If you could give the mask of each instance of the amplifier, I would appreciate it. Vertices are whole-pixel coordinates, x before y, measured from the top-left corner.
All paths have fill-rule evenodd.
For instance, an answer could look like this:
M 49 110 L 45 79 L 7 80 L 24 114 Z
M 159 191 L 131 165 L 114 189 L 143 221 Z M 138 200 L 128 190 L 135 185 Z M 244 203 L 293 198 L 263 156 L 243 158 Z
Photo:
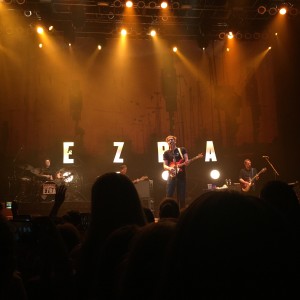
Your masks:
M 139 181 L 139 182 L 135 184 L 135 186 L 140 198 L 152 198 L 153 194 L 153 180 L 145 180 L 143 181 Z

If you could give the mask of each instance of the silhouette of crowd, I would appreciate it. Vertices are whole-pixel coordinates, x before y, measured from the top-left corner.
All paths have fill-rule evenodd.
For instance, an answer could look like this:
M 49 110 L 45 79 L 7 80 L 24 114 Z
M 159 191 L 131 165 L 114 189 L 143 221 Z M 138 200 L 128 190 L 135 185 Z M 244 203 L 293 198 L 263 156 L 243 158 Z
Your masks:
M 60 217 L 58 213 L 64 201 L 67 188 L 63 185 L 58 186 L 52 208 L 48 216 L 33 217 L 14 214 L 13 219 L 9 220 L 5 217 L 0 206 L 0 299 L 7 300 L 65 299 L 80 300 L 107 300 L 143 299 L 147 300 L 206 299 L 298 299 L 300 292 L 298 288 L 300 276 L 300 236 L 300 209 L 298 199 L 294 191 L 287 183 L 280 181 L 269 181 L 262 189 L 259 197 L 250 196 L 231 190 L 220 190 L 206 191 L 194 199 L 187 208 L 180 211 L 177 201 L 172 198 L 164 198 L 159 205 L 158 218 L 154 220 L 154 215 L 143 207 L 134 184 L 127 176 L 117 173 L 106 173 L 96 178 L 91 190 L 91 209 L 89 214 L 71 211 Z

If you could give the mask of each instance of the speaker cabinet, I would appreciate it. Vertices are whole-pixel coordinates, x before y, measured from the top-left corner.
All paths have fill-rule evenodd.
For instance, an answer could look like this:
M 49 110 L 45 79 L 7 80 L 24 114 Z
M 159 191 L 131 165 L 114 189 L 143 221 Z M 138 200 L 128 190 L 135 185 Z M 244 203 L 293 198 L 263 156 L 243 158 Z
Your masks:
M 153 196 L 153 180 L 143 180 L 145 181 L 141 181 L 135 184 L 135 186 L 140 198 L 152 198 Z

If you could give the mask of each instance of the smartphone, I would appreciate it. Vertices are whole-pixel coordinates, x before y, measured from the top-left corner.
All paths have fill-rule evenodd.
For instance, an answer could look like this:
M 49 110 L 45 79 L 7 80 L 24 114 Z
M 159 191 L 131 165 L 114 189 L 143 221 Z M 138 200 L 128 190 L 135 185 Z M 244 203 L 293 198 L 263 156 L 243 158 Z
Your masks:
M 7 201 L 6 204 L 6 209 L 11 209 L 12 207 L 12 202 L 11 201 Z
M 84 231 L 88 229 L 86 228 L 88 228 L 90 224 L 90 220 L 91 214 L 89 213 L 82 213 L 80 214 L 81 218 L 81 225 Z
M 11 220 L 12 227 L 14 232 L 15 239 L 17 243 L 28 242 L 33 240 L 33 228 L 31 220 L 25 219 L 23 220 Z

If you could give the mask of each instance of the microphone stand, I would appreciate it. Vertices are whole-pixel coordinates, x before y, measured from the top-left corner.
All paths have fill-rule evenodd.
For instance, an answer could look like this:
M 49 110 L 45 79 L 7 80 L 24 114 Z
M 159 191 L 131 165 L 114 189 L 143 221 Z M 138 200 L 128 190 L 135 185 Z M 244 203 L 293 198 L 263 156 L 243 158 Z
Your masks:
M 172 152 L 173 154 L 173 160 L 175 168 L 175 182 L 176 180 L 175 184 L 176 188 L 177 201 L 180 208 L 181 208 L 180 205 L 179 196 L 178 181 L 177 177 L 178 173 L 177 164 L 175 154 L 175 147 Z
M 276 181 L 276 176 L 279 176 L 279 174 L 273 165 L 270 161 L 268 156 L 264 157 L 273 170 L 274 172 L 274 178 Z

